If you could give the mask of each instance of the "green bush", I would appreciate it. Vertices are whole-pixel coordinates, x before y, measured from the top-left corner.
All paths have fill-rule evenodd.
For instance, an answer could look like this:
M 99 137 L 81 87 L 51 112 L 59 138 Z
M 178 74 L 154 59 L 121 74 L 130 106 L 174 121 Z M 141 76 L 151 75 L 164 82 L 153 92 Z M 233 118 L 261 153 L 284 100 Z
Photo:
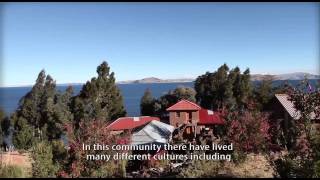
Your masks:
M 299 158 L 295 158 L 289 155 L 288 155 L 283 158 L 279 159 L 275 161 L 275 166 L 278 173 L 281 178 L 312 178 L 313 176 L 313 161 L 311 160 L 303 160 Z
M 58 169 L 54 164 L 53 160 L 52 147 L 49 143 L 43 142 L 36 144 L 32 149 L 32 157 L 34 161 L 32 164 L 32 171 L 33 177 L 55 177 L 56 173 Z
M 52 147 L 52 151 L 53 159 L 55 162 L 55 163 L 59 164 L 63 164 L 65 162 L 68 155 L 68 152 L 62 140 L 53 140 L 51 143 Z
M 315 170 L 314 175 L 316 178 L 320 178 L 320 160 L 318 160 L 315 164 L 315 169 L 314 167 Z
M 26 177 L 25 173 L 21 167 L 9 165 L 10 166 L 0 166 L 0 178 L 24 178 Z
M 232 156 L 232 160 L 235 164 L 239 164 L 243 163 L 246 159 L 247 157 L 247 153 L 239 151 L 235 151 L 237 150 L 233 151 Z
M 118 165 L 117 165 L 114 163 L 110 163 L 100 167 L 94 171 L 92 173 L 90 177 L 97 178 L 114 177 L 114 176 L 118 171 L 119 170 Z
M 111 162 L 99 167 L 98 169 L 93 170 L 91 175 L 88 177 L 99 178 L 125 178 L 126 176 L 126 169 L 127 161 L 125 160 L 121 160 L 116 162 L 115 159 L 111 164 Z
M 194 160 L 191 165 L 190 165 L 186 168 L 182 168 L 179 174 L 178 173 L 178 177 L 187 178 L 202 178 L 217 177 L 218 175 L 219 169 L 222 165 L 222 162 L 210 160 Z

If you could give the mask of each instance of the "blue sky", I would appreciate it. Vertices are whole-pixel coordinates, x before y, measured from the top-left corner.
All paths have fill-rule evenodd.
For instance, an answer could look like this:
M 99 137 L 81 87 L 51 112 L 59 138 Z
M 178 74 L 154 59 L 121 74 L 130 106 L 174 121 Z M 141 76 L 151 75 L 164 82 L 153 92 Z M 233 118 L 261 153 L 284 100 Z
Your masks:
M 2 75 L 1 86 L 12 86 L 33 84 L 40 70 L 44 69 L 59 83 L 70 83 L 85 82 L 96 75 L 96 68 L 104 59 L 108 62 L 118 81 L 144 78 L 152 76 L 162 78 L 172 78 L 195 77 L 209 71 L 213 71 L 225 62 L 231 67 L 239 66 L 243 70 L 249 66 L 251 73 L 263 73 L 278 74 L 294 72 L 306 72 L 319 74 L 319 3 L 170 3 L 4 3 L 1 8 L 2 54 L 1 59 Z

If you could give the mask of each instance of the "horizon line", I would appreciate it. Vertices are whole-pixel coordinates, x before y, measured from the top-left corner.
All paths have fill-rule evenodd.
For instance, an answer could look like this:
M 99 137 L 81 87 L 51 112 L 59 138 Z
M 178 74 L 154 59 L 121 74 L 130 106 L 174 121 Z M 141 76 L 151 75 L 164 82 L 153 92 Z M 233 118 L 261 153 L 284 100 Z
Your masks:
M 189 77 L 165 78 L 161 78 L 153 76 L 148 76 L 150 77 L 146 77 L 139 79 L 133 79 L 116 81 L 115 83 L 118 84 L 118 83 L 134 81 L 143 79 L 148 78 L 156 78 L 162 80 L 168 80 L 185 79 L 194 79 L 194 80 L 198 77 Z M 313 75 L 320 76 L 320 73 L 316 73 L 298 72 L 294 72 L 290 73 L 275 74 L 265 73 L 260 73 L 250 74 L 251 76 L 254 75 L 274 75 L 272 76 L 281 75 L 292 74 L 297 73 L 301 73 Z M 4 88 L 21 87 L 30 87 L 34 85 L 35 84 L 20 84 L 16 85 L 0 85 L 0 88 Z M 68 82 L 56 83 L 57 86 L 62 85 L 82 85 L 86 83 L 87 81 L 91 81 L 89 80 L 88 80 L 84 82 Z M 288 80 L 290 80 L 289 78 Z M 168 83 L 170 83 L 169 81 Z M 174 83 L 173 81 L 172 83 Z

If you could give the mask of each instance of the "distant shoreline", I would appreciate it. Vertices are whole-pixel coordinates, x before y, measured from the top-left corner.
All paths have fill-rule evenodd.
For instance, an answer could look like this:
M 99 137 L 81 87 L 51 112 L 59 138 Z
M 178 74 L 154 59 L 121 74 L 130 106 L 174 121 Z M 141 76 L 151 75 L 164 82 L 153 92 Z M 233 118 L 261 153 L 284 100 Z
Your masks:
M 305 76 L 307 76 L 309 80 L 320 80 L 320 75 L 313 74 L 300 72 L 295 72 L 297 73 L 281 74 L 277 75 L 265 74 L 251 74 L 251 81 L 260 81 L 264 79 L 266 77 L 273 77 L 273 81 L 282 80 L 282 81 L 289 80 L 303 80 Z M 149 78 L 145 78 L 138 80 L 117 81 L 116 84 L 146 84 L 159 83 L 157 84 L 166 83 L 184 83 L 193 82 L 197 79 L 196 78 L 192 78 L 168 79 L 162 79 L 154 77 L 147 77 Z M 57 84 L 57 86 L 66 86 L 83 85 L 86 83 L 60 83 L 62 84 Z M 24 87 L 31 87 L 34 85 L 18 85 L 16 86 L 0 86 L 0 88 L 5 88 Z
M 120 90 L 123 96 L 125 106 L 131 116 L 139 116 L 140 110 L 139 111 L 140 104 L 140 100 L 144 93 L 147 88 L 151 90 L 154 97 L 159 97 L 180 86 L 194 88 L 194 82 L 160 82 L 152 83 L 135 83 L 117 84 L 117 86 Z M 0 87 L 0 105 L 8 115 L 17 109 L 19 101 L 22 97 L 32 89 L 32 86 L 22 86 L 18 87 L 17 86 L 13 87 Z M 69 85 L 73 85 L 74 95 L 78 95 L 82 88 L 83 84 L 79 83 L 64 83 L 62 84 L 57 84 L 56 89 L 60 92 L 64 92 Z M 272 82 L 272 87 L 277 87 L 281 85 L 285 82 L 294 87 L 299 84 L 302 80 L 276 80 Z M 310 83 L 312 87 L 316 87 L 320 79 L 310 79 Z M 262 81 L 251 81 L 252 84 L 255 88 Z
M 182 83 L 190 83 L 195 81 L 172 81 L 170 82 L 120 82 L 116 82 L 117 85 L 126 85 L 133 84 L 131 85 L 138 84 L 165 84 Z M 34 86 L 32 85 L 25 85 L 21 86 L 0 86 L 0 88 L 31 88 Z M 86 83 L 80 84 L 81 83 L 77 83 L 73 84 L 58 84 L 55 86 L 59 87 L 76 86 L 81 86 L 85 84 Z M 273 82 L 278 81 L 298 81 L 303 79 L 285 79 L 283 80 L 273 80 Z M 253 82 L 258 82 L 262 80 L 260 80 L 250 80 Z M 320 79 L 308 79 L 311 80 L 320 80 Z

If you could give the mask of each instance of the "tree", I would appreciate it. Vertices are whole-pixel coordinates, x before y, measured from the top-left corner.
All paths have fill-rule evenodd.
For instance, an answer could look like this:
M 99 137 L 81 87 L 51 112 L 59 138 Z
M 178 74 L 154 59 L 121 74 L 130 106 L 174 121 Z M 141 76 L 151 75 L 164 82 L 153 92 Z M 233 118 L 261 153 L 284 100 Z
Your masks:
M 221 108 L 224 103 L 225 93 L 226 88 L 227 84 L 228 75 L 229 67 L 225 64 L 221 66 L 220 66 L 216 72 L 211 73 L 207 72 L 205 75 L 199 76 L 196 80 L 195 85 L 195 89 L 197 93 L 197 100 L 200 104 L 202 106 L 209 109 L 216 109 Z
M 177 102 L 178 102 L 177 98 L 173 95 L 171 91 L 168 92 L 168 93 L 164 95 L 157 99 L 156 100 L 154 105 L 155 107 L 155 116 L 161 117 L 160 118 L 160 119 L 164 119 L 168 118 L 166 116 L 167 112 L 166 109 L 171 106 Z
M 24 122 L 20 123 L 21 124 L 25 124 L 25 123 L 29 124 L 32 128 L 32 133 L 34 137 L 42 138 L 41 137 L 41 129 L 40 125 L 42 120 L 41 116 L 41 112 L 42 106 L 41 108 L 42 99 L 44 92 L 45 81 L 46 77 L 45 72 L 43 69 L 39 74 L 35 84 L 29 92 L 23 97 L 21 99 L 19 103 L 19 106 L 17 110 L 17 115 L 16 122 L 20 120 Z M 18 129 L 22 127 L 17 127 L 17 124 L 15 124 L 15 129 Z
M 13 116 L 14 126 L 15 131 L 14 136 L 14 143 L 22 143 L 20 144 L 15 144 L 16 147 L 20 147 L 22 148 L 27 147 L 31 147 L 32 139 L 26 139 L 33 137 L 40 139 L 44 139 L 43 127 L 45 123 L 45 119 L 43 117 L 43 112 L 46 101 L 50 96 L 54 92 L 52 92 L 55 87 L 55 85 L 50 76 L 46 77 L 44 69 L 39 74 L 35 84 L 29 92 L 25 96 L 21 98 L 18 109 Z M 32 133 L 28 134 L 25 133 Z M 45 91 L 48 90 L 48 92 Z
M 211 91 L 210 91 L 212 88 L 213 74 L 209 72 L 206 72 L 204 75 L 198 76 L 196 80 L 195 81 L 195 85 L 194 85 L 196 92 L 196 99 L 199 104 L 203 107 L 208 109 L 211 108 L 212 108 L 212 99 L 214 99 Z
M 46 103 L 45 109 L 46 121 L 48 127 L 47 130 L 47 135 L 49 140 L 58 139 L 64 134 L 64 124 L 68 123 L 73 121 L 73 115 L 71 111 L 70 105 L 73 92 L 73 90 L 72 86 L 69 86 L 63 94 L 62 93 L 58 93 L 52 98 L 48 99 Z
M 218 68 L 217 72 L 216 72 L 213 84 L 213 89 L 212 94 L 216 95 L 215 96 L 215 98 L 213 100 L 213 105 L 214 103 L 217 107 L 215 108 L 222 108 L 222 107 L 225 103 L 225 93 L 227 84 L 229 68 L 226 64 L 223 64 L 222 66 Z
M 227 81 L 225 84 L 225 88 L 224 95 L 225 103 L 222 105 L 224 106 L 228 109 L 233 110 L 237 107 L 236 97 L 235 96 L 237 92 L 237 89 L 234 89 L 235 83 L 237 79 L 238 78 L 240 73 L 240 69 L 237 67 L 231 70 L 230 70 Z
M 250 72 L 247 68 L 242 75 L 238 67 L 237 67 L 229 71 L 229 67 L 225 64 L 218 68 L 218 70 L 212 73 L 208 72 L 198 77 L 195 82 L 196 98 L 197 102 L 204 108 L 216 110 L 225 107 L 229 109 L 246 108 L 247 104 L 251 98 L 252 92 L 252 85 L 250 79 Z
M 272 86 L 273 76 L 269 75 L 264 77 L 263 78 L 261 82 L 260 82 L 258 86 L 255 90 L 255 93 L 254 91 L 256 101 L 259 103 L 259 107 L 257 108 L 264 110 L 268 108 L 267 106 L 270 102 L 274 95 L 274 91 Z
M 233 69 L 231 74 L 235 77 L 233 77 L 234 79 L 232 88 L 233 92 L 233 93 L 236 103 L 237 108 L 239 107 L 239 103 L 241 98 L 241 72 L 239 67 L 238 66 Z
M 55 104 L 56 104 L 55 100 L 57 92 L 56 91 L 56 85 L 54 81 L 50 75 L 49 74 L 46 78 L 44 87 L 44 93 L 42 94 L 40 106 L 41 110 L 40 111 L 40 139 L 43 140 L 51 140 L 55 138 L 60 138 L 61 132 L 60 133 L 56 127 L 57 123 L 62 123 L 56 118 L 55 113 Z
M 38 139 L 34 137 L 34 129 L 33 127 L 29 125 L 28 121 L 24 118 L 22 117 L 18 117 L 15 115 L 13 115 L 11 119 L 12 120 L 14 124 L 13 143 L 16 149 L 27 149 L 31 148 Z
M 187 100 L 192 102 L 196 102 L 195 96 L 196 94 L 195 90 L 193 88 L 180 86 L 176 88 L 172 93 L 173 96 L 175 96 L 177 101 L 183 100 Z
M 11 117 L 13 124 L 14 129 L 13 138 L 14 145 L 19 148 L 27 149 L 30 148 L 35 140 L 37 141 L 59 139 L 63 133 L 62 130 L 62 124 L 72 120 L 72 115 L 69 106 L 72 93 L 71 94 L 72 89 L 68 89 L 64 94 L 62 94 L 56 90 L 56 83 L 50 75 L 46 75 L 43 69 L 39 74 L 35 84 L 29 92 L 25 96 L 21 98 L 18 109 Z
M 74 98 L 73 105 L 73 110 L 76 122 L 78 125 L 80 119 L 85 120 L 97 119 L 101 119 L 107 121 L 111 121 L 126 115 L 126 112 L 124 108 L 122 96 L 120 91 L 116 85 L 115 82 L 114 72 L 110 73 L 110 68 L 107 63 L 108 62 L 104 62 L 97 67 L 97 71 L 98 77 L 94 77 L 83 86 L 81 91 L 79 95 Z
M 142 116 L 150 116 L 154 115 L 154 106 L 155 100 L 152 95 L 150 89 L 146 89 L 146 92 L 145 90 L 144 94 L 141 99 L 140 104 L 140 112 Z
M 239 104 L 241 109 L 242 108 L 246 106 L 250 97 L 251 97 L 252 93 L 252 87 L 250 79 L 250 70 L 247 68 L 243 73 L 243 74 L 240 78 L 241 83 L 240 84 L 240 96 L 237 100 L 238 102 L 238 106 Z

